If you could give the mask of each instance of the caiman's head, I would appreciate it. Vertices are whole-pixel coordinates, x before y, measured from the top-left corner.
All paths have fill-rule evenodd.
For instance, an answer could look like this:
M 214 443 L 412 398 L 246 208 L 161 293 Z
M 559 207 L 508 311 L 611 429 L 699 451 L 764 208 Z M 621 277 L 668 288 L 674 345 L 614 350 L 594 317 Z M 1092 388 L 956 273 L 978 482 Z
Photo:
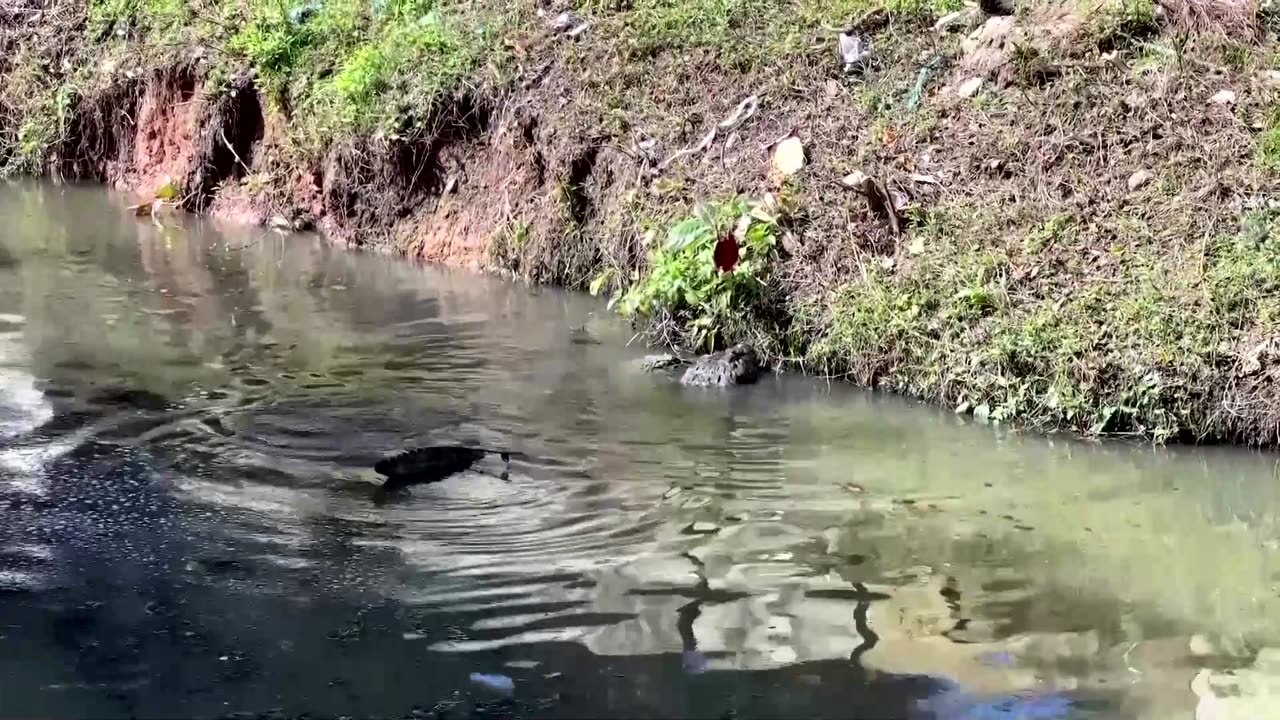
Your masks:
M 398 456 L 381 459 L 374 464 L 374 469 L 378 474 L 389 477 L 393 474 L 393 466 Z

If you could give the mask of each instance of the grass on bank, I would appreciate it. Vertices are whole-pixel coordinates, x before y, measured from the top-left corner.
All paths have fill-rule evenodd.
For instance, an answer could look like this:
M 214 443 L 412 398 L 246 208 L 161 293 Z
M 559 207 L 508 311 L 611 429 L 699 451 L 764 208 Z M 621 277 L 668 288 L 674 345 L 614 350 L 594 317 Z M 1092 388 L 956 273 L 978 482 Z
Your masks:
M 834 298 L 827 326 L 810 351 L 809 361 L 863 383 L 936 400 L 996 421 L 1015 421 L 1049 428 L 1073 427 L 1099 434 L 1133 434 L 1160 439 L 1200 439 L 1217 433 L 1213 402 L 1225 400 L 1223 383 L 1239 384 L 1242 362 L 1263 371 L 1280 319 L 1280 214 L 1269 211 L 1250 214 L 1239 232 L 1218 237 L 1201 253 L 1191 249 L 1165 254 L 1114 247 L 1116 265 L 1107 277 L 1083 278 L 1060 294 L 1041 295 L 1019 287 L 1018 270 L 1010 258 L 950 235 L 937 235 L 906 273 L 871 271 L 864 282 L 847 284 Z
M 0 38 L 13 59 L 0 65 L 0 174 L 39 172 L 62 128 L 57 121 L 61 107 L 127 75 L 180 65 L 198 66 L 213 93 L 236 71 L 251 68 L 261 89 L 291 117 L 290 127 L 301 149 L 314 153 L 357 134 L 412 134 L 443 98 L 465 92 L 502 92 L 547 36 L 551 15 L 538 15 L 532 4 L 451 0 L 88 0 L 87 4 L 65 3 L 47 11 L 59 16 L 28 27 L 0 27 Z M 665 52 L 712 51 L 724 64 L 750 70 L 808 50 L 817 31 L 838 27 L 852 17 L 878 6 L 881 0 L 638 0 L 627 2 L 588 0 L 575 10 L 593 25 L 580 56 L 602 61 L 643 63 Z M 930 14 L 959 6 L 959 0 L 884 0 L 896 12 Z

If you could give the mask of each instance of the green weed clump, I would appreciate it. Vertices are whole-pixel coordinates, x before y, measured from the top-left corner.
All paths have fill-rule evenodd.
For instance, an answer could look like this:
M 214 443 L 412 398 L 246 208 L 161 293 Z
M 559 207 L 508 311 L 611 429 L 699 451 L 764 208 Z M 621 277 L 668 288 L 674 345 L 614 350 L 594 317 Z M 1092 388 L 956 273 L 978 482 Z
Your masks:
M 647 271 L 612 301 L 623 315 L 653 322 L 671 322 L 685 330 L 694 349 L 714 349 L 735 338 L 768 298 L 769 279 L 780 235 L 780 214 L 776 203 L 758 203 L 739 198 L 730 201 L 703 203 L 691 215 L 674 224 L 664 239 L 650 250 Z M 715 257 L 716 245 L 723 240 L 737 243 L 739 257 L 730 270 L 718 267 Z M 614 271 L 605 271 L 593 281 L 591 289 L 596 294 L 615 278 Z

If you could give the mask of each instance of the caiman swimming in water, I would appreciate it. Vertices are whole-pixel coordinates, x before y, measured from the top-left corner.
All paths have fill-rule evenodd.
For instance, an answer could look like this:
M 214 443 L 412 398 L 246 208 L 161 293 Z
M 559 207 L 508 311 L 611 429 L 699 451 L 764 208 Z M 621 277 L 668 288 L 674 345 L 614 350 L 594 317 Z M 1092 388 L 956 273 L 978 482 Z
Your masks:
M 391 491 L 412 485 L 439 482 L 453 475 L 470 469 L 487 455 L 494 454 L 499 456 L 505 464 L 500 479 L 507 480 L 512 452 L 461 446 L 427 446 L 413 449 L 384 459 L 374 464 L 374 470 L 387 478 L 382 486 L 384 490 Z

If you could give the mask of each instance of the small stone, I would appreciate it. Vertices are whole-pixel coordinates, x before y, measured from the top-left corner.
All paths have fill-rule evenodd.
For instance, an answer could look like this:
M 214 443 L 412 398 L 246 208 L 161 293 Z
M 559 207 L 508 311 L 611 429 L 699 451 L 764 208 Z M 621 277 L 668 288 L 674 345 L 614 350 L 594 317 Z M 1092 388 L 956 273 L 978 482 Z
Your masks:
M 1191 637 L 1189 641 L 1189 649 L 1192 654 L 1196 656 L 1208 656 L 1213 654 L 1217 651 L 1212 642 L 1209 638 L 1202 634 L 1196 634 Z
M 1263 85 L 1272 88 L 1280 88 L 1280 70 L 1268 70 L 1261 73 L 1260 78 Z
M 690 527 L 690 532 L 697 534 L 708 534 L 717 532 L 720 528 L 714 523 L 702 521 L 698 521 L 693 523 Z
M 853 189 L 861 190 L 868 177 L 866 174 L 860 171 L 854 171 L 843 178 L 841 182 L 847 187 Z
M 967 80 L 958 87 L 957 91 L 957 95 L 962 98 L 970 98 L 977 94 L 984 82 L 983 78 L 979 77 L 975 77 Z
M 583 23 L 582 18 L 569 10 L 561 13 L 551 20 L 549 24 L 551 30 L 558 32 L 566 32 L 578 26 Z
M 1211 104 L 1224 105 L 1234 104 L 1236 101 L 1236 95 L 1233 91 L 1224 89 L 1214 94 L 1209 101 Z
M 1148 183 L 1155 176 L 1152 172 L 1144 168 L 1133 173 L 1128 179 L 1127 184 L 1128 188 L 1131 192 L 1136 190 Z
M 953 26 L 961 24 L 968 25 L 974 17 L 973 8 L 965 8 L 947 14 L 938 19 L 933 28 L 935 32 L 943 32 Z
M 777 174 L 783 178 L 790 177 L 805 166 L 805 153 L 802 141 L 798 137 L 792 136 L 780 141 L 775 148 L 773 158 L 773 167 Z
M 790 230 L 785 230 L 781 238 L 781 243 L 784 251 L 789 254 L 793 255 L 799 252 L 801 246 L 795 236 Z
M 953 24 L 961 18 L 964 14 L 964 10 L 957 10 L 942 16 L 937 21 L 934 26 L 934 31 L 940 31 Z

